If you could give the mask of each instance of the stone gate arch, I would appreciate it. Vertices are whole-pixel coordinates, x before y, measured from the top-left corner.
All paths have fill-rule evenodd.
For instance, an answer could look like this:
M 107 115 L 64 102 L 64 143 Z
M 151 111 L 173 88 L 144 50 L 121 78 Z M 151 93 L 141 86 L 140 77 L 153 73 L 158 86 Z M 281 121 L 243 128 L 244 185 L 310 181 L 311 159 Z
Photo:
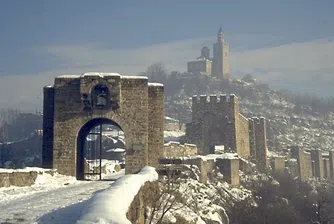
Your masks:
M 126 135 L 127 140 L 126 149 L 126 173 L 134 173 L 138 171 L 146 165 L 157 166 L 158 162 L 158 158 L 163 148 L 164 106 L 164 89 L 162 84 L 148 83 L 147 77 L 137 76 L 124 76 L 114 73 L 85 73 L 82 75 L 71 75 L 59 76 L 55 78 L 54 85 L 44 87 L 43 118 L 43 167 L 57 169 L 59 173 L 67 175 L 78 176 L 77 163 L 77 140 L 80 134 L 80 130 L 91 121 L 97 121 L 98 119 L 106 121 L 113 121 L 119 125 Z
M 76 173 L 76 178 L 81 180 L 86 179 L 85 176 L 85 165 L 85 160 L 87 155 L 85 155 L 85 144 L 87 143 L 86 139 L 90 134 L 91 130 L 97 127 L 102 128 L 98 131 L 99 133 L 98 137 L 100 138 L 103 137 L 103 132 L 102 130 L 103 125 L 112 125 L 117 127 L 121 130 L 122 130 L 125 136 L 125 141 L 126 139 L 126 134 L 120 125 L 114 121 L 110 119 L 101 117 L 103 118 L 95 118 L 91 120 L 90 120 L 82 126 L 78 133 L 77 138 L 76 165 L 77 172 Z M 98 147 L 100 151 L 95 159 L 100 160 L 100 163 L 103 157 L 102 153 L 103 149 L 101 148 L 102 144 L 102 139 L 98 139 L 98 143 L 101 143 Z M 102 167 L 100 164 L 98 168 L 100 170 L 95 174 L 99 175 L 98 179 L 103 179 L 101 178 L 102 170 L 101 172 Z M 126 143 L 125 146 L 126 148 Z

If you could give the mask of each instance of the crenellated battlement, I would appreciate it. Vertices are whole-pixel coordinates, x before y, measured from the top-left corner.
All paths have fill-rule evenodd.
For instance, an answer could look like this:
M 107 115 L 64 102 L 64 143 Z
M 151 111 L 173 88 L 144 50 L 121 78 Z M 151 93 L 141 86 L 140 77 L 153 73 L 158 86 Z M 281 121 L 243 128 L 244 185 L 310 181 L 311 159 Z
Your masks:
M 203 95 L 197 96 L 199 95 L 194 95 L 192 98 L 192 104 L 196 106 L 200 106 L 215 105 L 229 104 L 237 103 L 238 101 L 237 95 L 233 94 L 228 95 L 225 94 L 221 95 Z
M 196 95 L 192 97 L 192 121 L 196 123 L 197 122 L 202 122 L 203 118 L 209 116 L 207 115 L 222 117 L 228 117 L 229 120 L 236 120 L 239 112 L 239 108 L 238 99 L 234 94 L 229 95 L 223 94 L 225 95 L 204 95 L 196 96 Z
M 264 125 L 265 125 L 265 118 L 263 117 L 253 117 L 248 120 L 255 122 L 253 123 L 256 124 L 261 125 L 259 124 Z

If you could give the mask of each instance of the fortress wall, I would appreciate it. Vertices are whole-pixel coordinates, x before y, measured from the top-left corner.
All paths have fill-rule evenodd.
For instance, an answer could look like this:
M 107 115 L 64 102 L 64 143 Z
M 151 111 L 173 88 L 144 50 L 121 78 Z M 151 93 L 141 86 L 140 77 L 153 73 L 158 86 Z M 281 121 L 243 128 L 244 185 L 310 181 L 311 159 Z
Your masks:
M 187 125 L 187 129 L 186 133 L 187 141 L 196 144 L 198 148 L 199 154 L 210 154 L 215 145 L 224 145 L 227 150 L 236 151 L 237 150 L 236 133 L 236 122 L 238 122 L 239 106 L 238 100 L 236 96 L 232 94 L 233 95 L 222 95 L 218 96 L 214 95 L 209 96 L 205 95 L 197 96 L 193 96 L 192 101 L 192 123 Z
M 328 181 L 330 178 L 330 168 L 329 159 L 327 158 L 323 158 L 324 175 L 324 179 L 325 177 Z
M 211 113 L 221 117 L 229 116 L 235 118 L 235 114 L 236 116 L 239 111 L 238 101 L 237 97 L 233 94 L 229 95 L 224 94 L 219 96 L 215 95 L 209 95 L 211 96 L 206 95 L 194 96 L 192 98 L 192 122 L 201 122 L 204 116 L 207 112 L 211 112 Z
M 197 166 L 198 167 L 200 172 L 199 177 L 199 181 L 202 183 L 207 183 L 208 175 L 208 173 L 212 172 L 212 170 L 209 170 L 207 165 L 207 161 L 205 161 L 201 158 L 200 157 L 196 158 L 193 158 L 187 159 L 183 161 L 184 164 L 193 165 Z
M 322 180 L 324 177 L 324 168 L 322 154 L 320 150 L 312 150 L 311 153 L 311 158 L 314 162 L 315 168 L 315 177 L 316 177 L 320 180 Z
M 239 156 L 245 159 L 249 159 L 250 155 L 250 148 L 249 129 L 249 123 L 248 119 L 241 114 L 239 112 L 237 119 L 235 123 L 236 127 L 236 138 L 237 152 Z
M 313 176 L 312 167 L 311 154 L 298 147 L 294 147 L 294 155 L 298 156 L 297 157 L 298 165 L 298 170 L 301 181 L 306 181 Z M 298 154 L 295 154 L 296 153 Z
M 264 171 L 268 166 L 267 154 L 268 148 L 267 150 L 266 133 L 266 122 L 264 117 L 257 118 L 255 117 L 252 119 L 254 123 L 255 140 L 256 150 L 256 160 L 257 166 L 259 170 Z
M 278 173 L 283 173 L 285 168 L 285 157 L 272 157 L 271 160 L 271 166 L 274 171 Z
M 330 172 L 330 176 L 333 181 L 334 179 L 334 151 L 329 151 L 329 160 Z
M 163 150 L 164 138 L 164 122 L 165 118 L 164 113 L 164 86 L 161 84 L 148 83 L 148 166 L 158 167 L 158 159 L 161 155 Z
M 239 161 L 239 167 L 240 171 L 241 171 L 246 174 L 251 174 L 255 172 L 256 170 L 255 164 L 251 163 L 248 161 L 242 158 L 240 158 Z
M 43 88 L 43 129 L 42 160 L 42 167 L 45 168 L 52 168 L 53 160 L 53 130 L 54 120 L 53 122 L 54 114 L 54 88 L 51 86 L 47 86 Z
M 0 188 L 3 187 L 16 186 L 20 187 L 25 186 L 30 186 L 34 184 L 36 179 L 38 175 L 38 172 L 36 171 L 23 172 L 17 171 L 9 171 L 7 172 L 0 172 Z
M 255 131 L 255 127 L 254 120 L 252 119 L 248 119 L 249 127 L 249 138 L 250 154 L 250 159 L 252 162 L 256 162 L 256 148 Z
M 217 158 L 216 163 L 217 167 L 218 167 L 220 172 L 222 173 L 224 177 L 223 177 L 225 181 L 234 186 L 238 186 L 240 185 L 239 168 L 239 160 L 238 158 L 234 159 L 222 158 Z
M 285 167 L 287 168 L 286 170 L 290 175 L 294 177 L 298 177 L 300 176 L 299 171 L 299 164 L 297 160 L 298 159 L 291 158 L 293 159 L 288 159 L 285 163 Z
M 197 146 L 192 144 L 187 144 L 187 143 L 183 145 L 178 142 L 169 142 L 165 144 L 164 143 L 164 148 L 162 152 L 162 157 L 169 158 L 185 157 L 186 156 L 197 155 Z

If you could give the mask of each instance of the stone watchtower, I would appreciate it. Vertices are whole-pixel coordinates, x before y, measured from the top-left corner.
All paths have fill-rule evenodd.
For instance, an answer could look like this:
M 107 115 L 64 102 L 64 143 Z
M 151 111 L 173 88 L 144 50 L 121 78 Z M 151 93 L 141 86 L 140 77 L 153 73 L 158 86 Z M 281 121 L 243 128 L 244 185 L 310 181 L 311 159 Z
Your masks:
M 229 45 L 225 42 L 224 38 L 224 34 L 221 26 L 217 34 L 217 42 L 213 44 L 213 54 L 212 73 L 211 71 L 212 76 L 216 77 L 221 79 L 228 80 L 230 79 L 230 75 L 229 54 L 230 54 Z
M 186 133 L 186 138 L 188 142 L 192 142 L 197 145 L 200 154 L 204 154 L 214 153 L 215 146 L 220 145 L 224 145 L 226 151 L 232 151 L 238 153 L 243 158 L 248 159 L 250 155 L 249 124 L 247 119 L 239 113 L 239 102 L 237 96 L 233 95 L 222 95 L 218 97 L 216 95 L 212 95 L 209 97 L 205 95 L 197 96 L 193 96 L 192 101 L 192 123 L 187 124 Z
M 268 147 L 267 149 L 266 128 L 266 121 L 264 117 L 254 117 L 249 119 L 250 151 L 250 156 L 254 163 L 255 161 L 259 170 L 264 171 L 269 165 L 267 159 Z
M 108 124 L 113 124 L 123 130 L 126 140 L 126 160 L 125 173 L 134 173 L 146 165 L 157 166 L 159 156 L 162 151 L 163 147 L 164 109 L 164 89 L 162 84 L 148 83 L 147 77 L 133 76 L 124 76 L 114 73 L 86 73 L 82 75 L 60 76 L 55 78 L 54 85 L 44 87 L 43 128 L 44 133 L 43 140 L 43 166 L 49 168 L 55 168 L 62 174 L 75 176 L 79 179 L 83 178 L 84 161 L 83 150 L 84 138 L 91 128 L 97 125 Z

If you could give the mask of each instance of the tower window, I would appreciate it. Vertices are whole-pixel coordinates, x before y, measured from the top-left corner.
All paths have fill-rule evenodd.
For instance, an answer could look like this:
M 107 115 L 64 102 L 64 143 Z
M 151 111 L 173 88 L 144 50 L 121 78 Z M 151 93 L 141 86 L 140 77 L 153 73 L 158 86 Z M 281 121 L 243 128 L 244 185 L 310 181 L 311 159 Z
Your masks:
M 227 52 L 225 52 L 225 56 L 228 56 Z

